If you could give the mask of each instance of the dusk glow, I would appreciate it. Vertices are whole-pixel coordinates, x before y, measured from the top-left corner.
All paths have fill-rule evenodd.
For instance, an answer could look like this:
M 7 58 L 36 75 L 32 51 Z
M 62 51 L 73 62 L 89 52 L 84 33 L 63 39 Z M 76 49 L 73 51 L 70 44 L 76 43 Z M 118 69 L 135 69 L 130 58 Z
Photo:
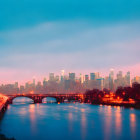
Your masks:
M 0 76 L 2 82 L 8 82 L 17 81 L 21 82 L 30 80 L 34 75 L 39 79 L 48 75 L 49 72 L 59 73 L 62 68 L 69 72 L 73 71 L 79 73 L 99 71 L 106 75 L 110 68 L 114 68 L 116 71 L 121 70 L 125 72 L 129 71 L 134 75 L 140 75 L 140 54 L 139 56 L 140 48 L 140 31 L 139 27 L 140 23 L 140 8 L 139 10 L 140 3 L 136 0 L 133 1 L 121 0 L 115 2 L 111 0 L 107 1 L 101 0 L 96 1 L 92 0 L 78 2 L 74 0 L 69 1 L 57 0 L 50 1 L 40 0 L 17 1 L 17 0 L 12 1 L 10 0 L 5 1 L 3 0 L 0 5 L 0 17 L 2 22 L 0 22 Z
M 140 0 L 0 0 L 0 140 L 140 140 L 140 135 L 139 131 L 140 129 Z

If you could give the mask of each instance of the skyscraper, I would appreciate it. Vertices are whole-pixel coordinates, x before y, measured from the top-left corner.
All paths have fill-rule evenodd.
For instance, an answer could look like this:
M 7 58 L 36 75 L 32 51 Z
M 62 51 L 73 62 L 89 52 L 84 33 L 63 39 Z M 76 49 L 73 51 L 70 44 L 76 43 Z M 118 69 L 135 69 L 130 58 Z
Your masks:
M 80 72 L 80 82 L 83 83 L 84 81 L 84 77 Z
M 109 75 L 109 89 L 112 91 L 114 91 L 114 69 L 111 69 Z
M 95 80 L 96 78 L 96 74 L 94 73 L 90 73 L 90 80 Z
M 61 70 L 61 82 L 65 81 L 64 80 L 65 71 L 63 70 Z
M 89 79 L 89 75 L 85 75 L 85 81 L 88 81 Z
M 75 79 L 75 73 L 69 73 L 69 79 L 74 81 Z
M 54 73 L 50 73 L 49 76 L 49 80 L 52 81 L 54 80 Z
M 43 80 L 43 86 L 46 87 L 47 85 L 47 79 L 45 77 Z
M 126 82 L 127 86 L 130 86 L 130 72 L 127 72 L 127 73 L 125 77 Z
M 35 86 L 35 78 L 33 78 L 33 86 Z

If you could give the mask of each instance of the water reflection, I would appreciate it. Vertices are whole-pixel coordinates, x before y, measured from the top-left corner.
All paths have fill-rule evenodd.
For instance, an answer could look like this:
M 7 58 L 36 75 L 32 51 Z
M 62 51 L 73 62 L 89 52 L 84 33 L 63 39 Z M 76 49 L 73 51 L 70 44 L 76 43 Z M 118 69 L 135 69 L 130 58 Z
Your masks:
M 36 124 L 36 120 L 35 116 L 36 118 L 35 110 L 36 112 L 35 104 L 30 104 L 29 107 L 29 113 L 31 125 L 31 129 L 34 134 L 36 131 L 36 127 L 37 129 Z
M 136 139 L 134 140 L 139 140 L 140 135 L 139 131 L 140 127 L 140 119 L 138 119 L 140 112 L 139 110 L 123 109 L 125 108 L 106 106 L 96 106 L 85 104 L 66 104 L 64 103 L 59 105 L 57 104 L 34 104 L 30 103 L 32 104 L 10 105 L 9 109 L 5 113 L 4 117 L 1 124 L 0 123 L 0 128 L 2 128 L 2 133 L 7 135 L 9 137 L 14 137 L 18 140 L 36 140 L 40 139 L 44 140 L 47 139 L 54 140 L 52 139 L 63 140 L 92 140 L 96 139 L 103 140 L 125 140 L 123 139 L 131 140 Z M 123 129 L 123 125 L 124 127 L 126 129 Z
M 105 125 L 104 129 L 105 127 L 104 132 L 105 130 L 105 134 L 104 137 L 105 135 L 105 140 L 109 140 L 110 138 L 111 129 L 112 121 L 112 109 L 111 111 L 112 107 L 110 106 L 106 106 L 105 109 L 107 117 L 105 119 Z
M 82 109 L 81 120 L 81 128 L 82 140 L 84 140 L 86 137 L 86 126 L 87 128 L 86 119 L 85 110 Z
M 120 135 L 122 126 L 122 120 L 121 111 L 121 107 L 117 106 L 116 108 L 115 115 L 115 126 L 116 130 L 115 128 L 117 135 Z
M 56 98 L 50 97 L 45 97 L 42 101 L 42 103 L 56 103 L 56 101 L 57 103 Z
M 33 103 L 33 100 L 27 97 L 17 97 L 13 100 L 13 104 L 26 104 L 29 103 L 27 104 Z
M 69 131 L 72 132 L 73 128 L 73 123 L 72 125 L 73 121 L 73 116 L 72 112 L 69 112 L 68 116 L 69 124 L 68 122 Z
M 130 125 L 132 136 L 135 137 L 135 136 L 136 132 L 135 134 L 136 130 L 136 115 L 133 113 L 131 113 L 130 116 Z

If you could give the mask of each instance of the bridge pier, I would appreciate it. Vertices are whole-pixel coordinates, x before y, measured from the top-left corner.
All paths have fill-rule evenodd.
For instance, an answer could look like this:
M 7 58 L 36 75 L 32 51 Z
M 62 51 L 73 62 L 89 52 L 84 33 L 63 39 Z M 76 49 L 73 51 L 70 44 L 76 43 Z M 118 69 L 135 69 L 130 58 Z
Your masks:
M 13 100 L 12 99 L 8 99 L 7 102 L 7 104 L 12 104 L 13 102 Z
M 56 99 L 57 101 L 57 103 L 64 103 L 64 99 L 65 98 L 61 97 Z
M 36 99 L 35 98 L 34 103 L 42 103 L 42 99 Z

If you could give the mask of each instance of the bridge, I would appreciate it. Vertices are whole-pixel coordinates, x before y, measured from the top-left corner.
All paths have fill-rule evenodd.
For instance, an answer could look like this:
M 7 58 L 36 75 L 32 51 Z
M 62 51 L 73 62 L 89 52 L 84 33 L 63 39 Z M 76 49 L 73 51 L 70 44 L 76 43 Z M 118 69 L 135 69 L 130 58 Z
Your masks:
M 73 101 L 83 102 L 84 98 L 84 94 L 14 94 L 16 95 L 12 94 L 14 95 L 7 95 L 8 97 L 7 103 L 10 104 L 12 104 L 13 100 L 18 97 L 26 97 L 32 99 L 34 103 L 42 103 L 43 99 L 49 97 L 55 98 L 58 103 L 62 103 L 66 100 L 70 101 L 75 100 Z

